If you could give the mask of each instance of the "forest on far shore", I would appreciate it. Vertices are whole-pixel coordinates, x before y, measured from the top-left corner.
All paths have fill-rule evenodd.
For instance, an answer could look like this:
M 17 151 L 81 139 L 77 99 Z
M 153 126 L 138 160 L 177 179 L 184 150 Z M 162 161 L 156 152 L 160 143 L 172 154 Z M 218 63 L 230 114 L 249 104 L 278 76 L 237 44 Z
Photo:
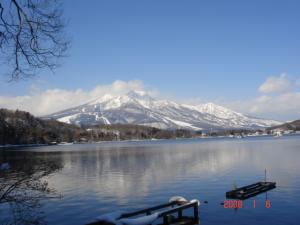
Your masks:
M 83 143 L 88 142 L 108 141 L 131 140 L 162 139 L 191 138 L 213 136 L 244 136 L 256 133 L 261 134 L 265 133 L 272 134 L 272 130 L 285 130 L 300 131 L 299 120 L 273 127 L 268 128 L 264 130 L 242 129 L 223 129 L 207 131 L 196 131 L 184 129 L 166 130 L 152 127 L 130 124 L 117 124 L 105 125 L 101 124 L 92 126 L 84 126 L 80 127 L 75 125 L 65 123 L 54 120 L 48 120 L 35 117 L 28 112 L 17 110 L 0 109 L 0 145 L 15 145 L 38 144 L 51 144 L 65 142 Z
M 160 139 L 183 138 L 189 138 L 193 136 L 194 132 L 187 130 L 180 129 L 174 130 L 165 130 L 156 128 L 137 125 L 120 124 L 108 125 L 100 125 L 89 127 L 77 127 L 79 126 L 64 123 L 54 120 L 46 120 L 35 117 L 28 112 L 17 110 L 0 109 L 0 145 L 42 144 L 47 144 L 65 142 L 87 142 L 104 141 L 142 139 Z

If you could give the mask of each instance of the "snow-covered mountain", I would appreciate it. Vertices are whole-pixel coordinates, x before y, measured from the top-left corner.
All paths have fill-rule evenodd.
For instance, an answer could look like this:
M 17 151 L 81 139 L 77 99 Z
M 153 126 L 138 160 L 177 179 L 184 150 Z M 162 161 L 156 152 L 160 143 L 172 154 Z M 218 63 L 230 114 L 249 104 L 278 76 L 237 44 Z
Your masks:
M 125 95 L 117 96 L 105 95 L 97 99 L 82 105 L 52 114 L 45 117 L 58 120 L 62 122 L 70 123 L 80 125 L 113 124 L 119 123 L 124 124 L 136 124 L 149 126 L 166 129 L 182 128 L 195 130 L 216 128 L 220 129 L 227 128 L 259 128 L 268 127 L 280 124 L 280 122 L 262 119 L 246 116 L 242 114 L 212 103 L 208 103 L 199 105 L 194 105 L 180 104 L 173 101 L 165 100 L 157 100 L 143 92 L 134 91 L 136 92 L 130 92 Z

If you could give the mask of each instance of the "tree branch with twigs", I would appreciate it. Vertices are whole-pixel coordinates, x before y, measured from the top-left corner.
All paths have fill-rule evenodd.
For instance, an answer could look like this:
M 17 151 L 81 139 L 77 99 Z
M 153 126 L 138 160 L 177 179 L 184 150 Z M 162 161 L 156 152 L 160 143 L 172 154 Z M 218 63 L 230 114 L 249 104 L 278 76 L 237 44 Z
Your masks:
M 0 60 L 8 66 L 9 70 L 7 73 L 11 80 L 16 80 L 29 77 L 37 74 L 38 70 L 46 68 L 54 71 L 59 65 L 59 59 L 65 56 L 70 43 L 64 34 L 65 23 L 62 17 L 62 6 L 55 0 L 0 0 Z

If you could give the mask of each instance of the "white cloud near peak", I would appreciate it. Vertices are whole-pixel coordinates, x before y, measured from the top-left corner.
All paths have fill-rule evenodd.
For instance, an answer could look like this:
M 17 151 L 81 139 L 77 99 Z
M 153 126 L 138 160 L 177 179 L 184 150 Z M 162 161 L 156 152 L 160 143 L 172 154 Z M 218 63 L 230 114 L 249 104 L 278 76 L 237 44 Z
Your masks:
M 300 79 L 297 79 L 295 83 L 296 87 L 300 87 Z
M 269 77 L 259 88 L 259 91 L 262 93 L 279 93 L 287 91 L 291 88 L 291 84 L 288 78 L 287 74 L 284 73 L 279 76 L 280 77 L 273 76 Z
M 255 98 L 241 101 L 241 100 L 237 101 L 227 102 L 220 103 L 226 106 L 244 114 L 249 115 L 270 119 L 275 119 L 281 121 L 293 120 L 300 119 L 300 92 L 291 92 L 287 93 L 284 93 L 280 95 L 272 96 L 259 96 Z
M 224 101 L 220 103 L 235 110 L 243 113 L 249 115 L 265 118 L 275 119 L 283 121 L 288 120 L 293 120 L 300 119 L 300 79 L 296 80 L 291 79 L 287 74 L 283 74 L 267 78 L 265 82 L 259 87 L 259 90 L 262 94 L 254 98 L 246 100 L 241 100 L 229 102 Z
M 130 91 L 143 91 L 156 98 L 160 96 L 160 92 L 152 88 L 145 87 L 142 81 L 137 80 L 125 81 L 117 80 L 110 84 L 98 85 L 94 88 L 90 90 L 76 89 L 77 90 L 54 89 L 40 90 L 34 86 L 28 95 L 20 96 L 0 96 L 0 108 L 17 109 L 27 111 L 37 116 L 42 116 L 80 105 L 96 99 L 108 94 L 113 96 L 126 94 Z M 259 88 L 258 96 L 248 99 L 239 99 L 236 101 L 227 101 L 223 98 L 215 101 L 216 103 L 247 115 L 270 119 L 275 119 L 283 121 L 288 120 L 300 119 L 300 79 L 296 79 L 292 80 L 287 74 L 282 74 L 278 76 L 269 77 Z M 199 104 L 207 102 L 203 99 L 199 98 L 194 98 L 189 101 L 185 100 L 179 101 L 176 98 L 172 100 L 187 104 Z M 169 99 L 164 94 L 163 99 Z
M 42 91 L 34 88 L 29 95 L 21 96 L 0 96 L 0 108 L 17 109 L 27 111 L 37 116 L 45 115 L 69 108 L 77 106 L 88 102 L 89 101 L 94 100 L 106 94 L 109 94 L 113 96 L 120 95 L 127 93 L 130 91 L 144 91 L 146 89 L 141 81 L 137 80 L 125 81 L 117 80 L 112 83 L 104 85 L 99 85 L 89 91 L 87 91 L 80 89 L 74 90 L 54 89 L 50 89 Z M 146 93 L 152 93 L 150 91 Z

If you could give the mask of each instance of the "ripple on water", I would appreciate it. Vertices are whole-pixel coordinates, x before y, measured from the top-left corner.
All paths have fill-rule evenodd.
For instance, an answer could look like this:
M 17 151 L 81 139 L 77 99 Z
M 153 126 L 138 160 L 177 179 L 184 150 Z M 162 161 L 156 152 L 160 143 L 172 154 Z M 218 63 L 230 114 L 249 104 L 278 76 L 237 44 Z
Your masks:
M 117 209 L 126 210 L 134 210 L 168 201 L 171 196 L 180 195 L 189 199 L 197 198 L 203 201 L 207 200 L 209 204 L 202 204 L 200 208 L 201 224 L 229 224 L 233 225 L 248 224 L 297 224 L 300 220 L 300 215 L 298 211 L 300 207 L 300 160 L 300 138 L 286 137 L 282 139 L 266 138 L 253 138 L 240 140 L 226 139 L 211 140 L 171 141 L 128 143 L 114 143 L 79 145 L 56 147 L 44 147 L 36 149 L 27 149 L 22 152 L 6 152 L 5 158 L 15 163 L 26 163 L 22 158 L 26 156 L 56 160 L 62 164 L 63 168 L 48 179 L 50 185 L 63 194 L 64 198 L 45 201 L 43 207 L 49 224 L 83 224 L 90 221 L 97 216 Z M 264 179 L 264 171 L 266 167 L 268 174 L 268 179 L 276 181 L 278 185 L 276 189 L 248 200 L 244 201 L 244 207 L 238 210 L 226 209 L 221 204 L 224 200 L 226 192 L 234 187 L 248 184 Z M 271 208 L 267 209 L 264 204 L 267 197 L 271 202 Z M 257 200 L 257 208 L 253 208 L 253 199 Z

